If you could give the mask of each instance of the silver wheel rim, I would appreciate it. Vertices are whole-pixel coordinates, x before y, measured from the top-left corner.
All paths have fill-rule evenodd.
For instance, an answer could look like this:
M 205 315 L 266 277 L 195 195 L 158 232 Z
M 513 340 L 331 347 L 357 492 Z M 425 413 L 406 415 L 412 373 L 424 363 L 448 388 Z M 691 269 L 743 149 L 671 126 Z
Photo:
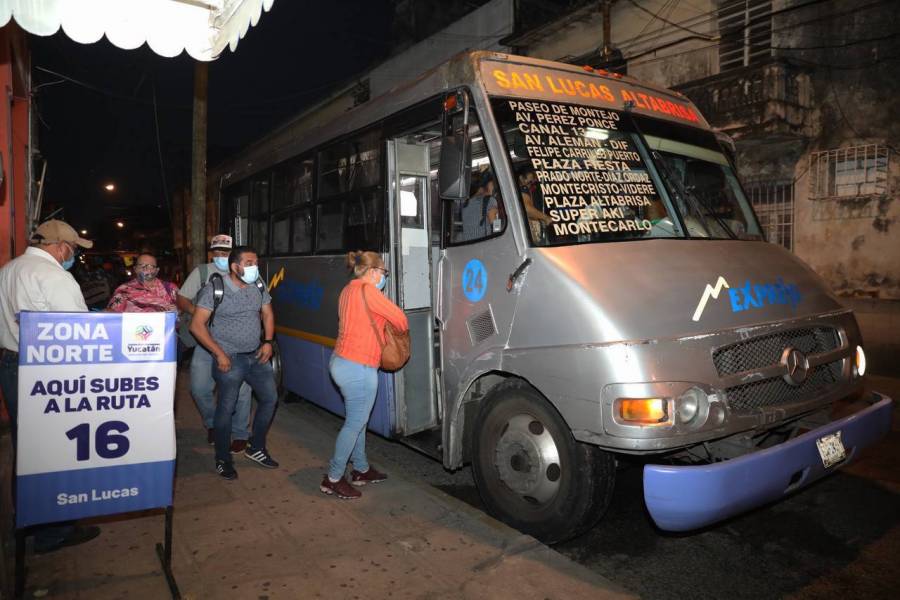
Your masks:
M 497 443 L 494 455 L 494 464 L 501 480 L 508 488 L 528 501 L 535 504 L 545 504 L 555 497 L 559 489 L 561 478 L 561 468 L 558 449 L 552 436 L 543 423 L 531 415 L 519 414 L 509 419 Z

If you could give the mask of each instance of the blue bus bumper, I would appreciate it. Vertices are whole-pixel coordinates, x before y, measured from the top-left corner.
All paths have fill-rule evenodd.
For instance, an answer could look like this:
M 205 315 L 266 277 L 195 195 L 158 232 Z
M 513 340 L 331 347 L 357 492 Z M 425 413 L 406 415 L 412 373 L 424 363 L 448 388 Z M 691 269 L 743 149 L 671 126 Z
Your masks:
M 717 522 L 757 506 L 777 500 L 788 493 L 805 486 L 853 460 L 862 450 L 878 441 L 891 429 L 892 399 L 876 393 L 871 400 L 872 404 L 861 411 L 773 447 L 719 463 L 697 466 L 677 466 L 649 465 L 644 468 L 643 481 L 646 506 L 658 527 L 670 531 L 687 531 Z M 838 465 L 825 470 L 815 440 L 840 430 L 847 458 Z M 799 480 L 791 484 L 792 476 L 801 472 Z

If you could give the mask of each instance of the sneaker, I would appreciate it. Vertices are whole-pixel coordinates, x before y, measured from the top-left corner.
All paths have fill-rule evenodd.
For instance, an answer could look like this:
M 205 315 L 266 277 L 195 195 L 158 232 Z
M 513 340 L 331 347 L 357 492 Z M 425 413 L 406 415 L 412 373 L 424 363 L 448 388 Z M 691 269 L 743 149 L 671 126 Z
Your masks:
M 247 448 L 248 444 L 247 440 L 240 439 L 236 439 L 231 442 L 230 449 L 231 454 L 238 454 L 242 452 Z
M 320 491 L 329 495 L 335 495 L 341 499 L 355 499 L 361 497 L 362 493 L 350 485 L 343 476 L 338 482 L 332 482 L 326 474 L 320 486 Z
M 65 547 L 78 545 L 89 541 L 99 536 L 100 532 L 100 528 L 95 526 L 75 526 L 70 533 L 60 540 L 46 545 L 42 545 L 36 541 L 34 547 L 35 554 L 45 554 L 50 553 Z
M 254 461 L 267 468 L 277 468 L 280 464 L 274 460 L 273 460 L 265 448 L 256 449 L 248 445 L 244 453 L 247 458 Z
M 208 445 L 214 445 L 215 443 L 215 432 L 214 428 L 208 428 L 207 431 L 207 441 Z
M 227 462 L 220 460 L 216 460 L 216 470 L 219 475 L 224 478 L 228 480 L 232 480 L 237 479 L 238 475 L 231 462 Z
M 387 475 L 378 471 L 372 466 L 370 465 L 369 469 L 364 472 L 360 472 L 355 469 L 351 471 L 351 484 L 355 486 L 362 486 L 371 483 L 375 483 L 384 481 L 387 479 Z

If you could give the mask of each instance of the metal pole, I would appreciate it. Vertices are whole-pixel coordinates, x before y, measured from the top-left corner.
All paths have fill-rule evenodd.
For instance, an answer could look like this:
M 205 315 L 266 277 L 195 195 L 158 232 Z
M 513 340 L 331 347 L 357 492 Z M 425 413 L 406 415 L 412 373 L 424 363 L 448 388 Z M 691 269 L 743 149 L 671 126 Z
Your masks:
M 24 597 L 26 571 L 25 570 L 25 529 L 19 528 L 15 530 L 15 564 L 14 587 L 14 598 L 18 600 Z
M 194 80 L 193 126 L 193 156 L 191 196 L 191 262 L 190 269 L 206 262 L 206 173 L 207 151 L 207 106 L 208 84 L 208 66 L 207 62 L 195 61 Z
M 165 519 L 164 544 L 156 543 L 156 550 L 173 600 L 180 600 L 181 596 L 180 591 L 171 568 L 172 546 L 173 514 L 173 506 L 170 505 L 165 508 Z

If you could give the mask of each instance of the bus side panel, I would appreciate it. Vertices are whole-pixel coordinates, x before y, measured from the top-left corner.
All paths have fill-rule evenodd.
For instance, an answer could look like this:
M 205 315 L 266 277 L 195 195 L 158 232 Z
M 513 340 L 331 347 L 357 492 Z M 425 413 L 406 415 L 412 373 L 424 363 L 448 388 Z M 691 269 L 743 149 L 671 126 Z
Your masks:
M 277 334 L 278 343 L 281 350 L 284 370 L 284 385 L 286 389 L 329 411 L 341 416 L 345 414 L 343 400 L 328 371 L 329 362 L 333 352 L 332 348 L 284 334 Z M 379 372 L 379 386 L 375 404 L 368 426 L 369 430 L 389 438 L 395 429 L 393 377 L 383 372 Z
M 302 257 L 266 258 L 266 275 L 275 314 L 276 334 L 282 355 L 284 384 L 286 389 L 338 415 L 344 415 L 344 404 L 339 392 L 329 376 L 328 367 L 338 329 L 337 303 L 340 292 L 349 280 L 343 257 L 328 257 Z M 379 373 L 379 389 L 369 426 L 371 430 L 388 438 L 395 429 L 393 393 L 393 378 L 389 374 Z

